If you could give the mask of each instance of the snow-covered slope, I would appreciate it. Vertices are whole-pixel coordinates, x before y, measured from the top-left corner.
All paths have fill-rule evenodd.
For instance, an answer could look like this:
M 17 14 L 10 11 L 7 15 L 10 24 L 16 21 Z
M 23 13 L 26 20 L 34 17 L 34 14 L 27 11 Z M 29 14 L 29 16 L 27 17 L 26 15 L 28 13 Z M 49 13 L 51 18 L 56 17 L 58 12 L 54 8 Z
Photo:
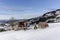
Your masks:
M 16 31 L 12 31 L 4 32 L 0 33 L 0 40 L 60 40 L 60 23 L 49 23 L 49 27 L 45 29 L 30 30 L 24 31 L 25 30 Z

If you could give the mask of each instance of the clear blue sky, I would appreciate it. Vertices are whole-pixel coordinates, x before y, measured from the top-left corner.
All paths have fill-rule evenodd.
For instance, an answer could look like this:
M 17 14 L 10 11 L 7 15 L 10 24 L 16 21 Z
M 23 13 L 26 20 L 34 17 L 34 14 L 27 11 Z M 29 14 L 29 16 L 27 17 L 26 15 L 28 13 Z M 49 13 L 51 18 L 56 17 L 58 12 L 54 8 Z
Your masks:
M 37 15 L 35 14 L 40 15 L 48 11 L 58 9 L 60 8 L 60 0 L 0 0 L 0 15 L 11 15 L 15 14 L 18 15 L 16 14 L 21 15 L 20 17 L 23 15 L 27 16 L 26 15 L 26 14 L 29 15 L 27 14 L 32 15 Z

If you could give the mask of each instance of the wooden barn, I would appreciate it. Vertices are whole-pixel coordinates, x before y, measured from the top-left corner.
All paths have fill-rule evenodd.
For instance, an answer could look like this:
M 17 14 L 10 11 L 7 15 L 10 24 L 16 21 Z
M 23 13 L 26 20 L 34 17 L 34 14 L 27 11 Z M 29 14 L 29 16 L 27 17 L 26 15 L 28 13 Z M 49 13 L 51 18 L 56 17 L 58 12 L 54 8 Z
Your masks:
M 21 21 L 15 22 L 14 26 L 14 30 L 26 30 L 29 25 L 29 21 L 23 20 L 25 21 Z
M 48 23 L 44 22 L 39 22 L 37 25 L 36 23 L 34 29 L 41 28 L 45 28 L 49 26 Z

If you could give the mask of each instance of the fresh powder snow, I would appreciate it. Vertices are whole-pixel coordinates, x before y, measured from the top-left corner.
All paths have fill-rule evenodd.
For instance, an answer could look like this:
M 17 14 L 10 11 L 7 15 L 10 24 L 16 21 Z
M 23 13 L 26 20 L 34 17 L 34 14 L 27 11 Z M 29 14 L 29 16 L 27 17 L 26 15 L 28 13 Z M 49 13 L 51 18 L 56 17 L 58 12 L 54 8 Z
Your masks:
M 49 23 L 49 27 L 44 29 L 40 29 L 34 30 L 33 29 L 24 31 L 24 30 L 15 31 L 11 31 L 1 32 L 0 35 L 0 40 L 60 40 L 60 23 Z

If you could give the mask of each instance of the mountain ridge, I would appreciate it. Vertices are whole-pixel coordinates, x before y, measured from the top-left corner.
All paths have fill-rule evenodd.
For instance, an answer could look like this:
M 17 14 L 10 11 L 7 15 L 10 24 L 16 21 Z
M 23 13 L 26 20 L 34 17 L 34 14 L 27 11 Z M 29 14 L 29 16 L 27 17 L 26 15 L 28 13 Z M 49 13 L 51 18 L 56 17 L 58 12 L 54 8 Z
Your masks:
M 46 22 L 47 21 L 49 24 L 50 22 L 48 22 L 48 21 L 54 21 L 53 19 L 57 19 L 57 17 L 60 17 L 59 15 L 60 15 L 60 9 L 57 9 L 57 10 L 53 10 L 54 11 L 47 12 L 40 16 L 38 16 L 38 17 L 30 18 L 30 19 L 17 19 L 15 21 L 27 20 L 27 21 L 31 21 L 31 23 Z M 3 22 L 3 23 L 9 22 L 10 20 L 0 20 L 0 22 Z M 47 21 L 47 20 L 49 20 Z M 55 20 L 55 21 L 57 21 Z M 52 19 L 52 20 L 51 19 Z

